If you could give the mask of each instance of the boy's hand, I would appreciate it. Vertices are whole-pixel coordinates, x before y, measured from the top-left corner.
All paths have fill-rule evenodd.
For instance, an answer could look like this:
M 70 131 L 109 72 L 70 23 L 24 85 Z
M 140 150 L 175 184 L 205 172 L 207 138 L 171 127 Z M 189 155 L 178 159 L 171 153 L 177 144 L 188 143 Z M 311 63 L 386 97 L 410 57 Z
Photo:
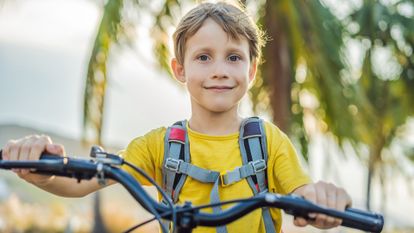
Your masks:
M 12 140 L 8 141 L 4 148 L 2 153 L 4 160 L 38 160 L 40 157 L 42 152 L 47 152 L 53 154 L 64 156 L 65 152 L 63 145 L 53 144 L 49 136 L 43 135 L 31 135 L 17 140 Z M 32 173 L 27 169 L 13 169 L 14 172 L 21 178 L 29 182 L 39 186 L 47 185 L 54 176 L 41 175 Z
M 339 188 L 332 184 L 320 181 L 319 182 L 305 185 L 298 188 L 292 193 L 299 195 L 310 201 L 311 201 L 318 205 L 343 211 L 352 204 L 352 200 L 345 190 L 341 188 Z M 342 220 L 327 216 L 323 214 L 310 214 L 310 218 L 315 220 L 308 220 L 299 217 L 295 218 L 294 223 L 296 226 L 300 226 L 302 227 L 310 224 L 318 228 L 325 229 L 335 227 L 341 224 Z

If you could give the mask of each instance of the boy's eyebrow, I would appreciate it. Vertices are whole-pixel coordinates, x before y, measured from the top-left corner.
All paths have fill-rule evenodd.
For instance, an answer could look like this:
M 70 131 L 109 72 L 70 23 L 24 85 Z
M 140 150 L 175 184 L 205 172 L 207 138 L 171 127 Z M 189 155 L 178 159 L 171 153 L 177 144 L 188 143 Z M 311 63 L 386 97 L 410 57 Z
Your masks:
M 245 54 L 245 51 L 243 49 L 237 48 L 228 48 L 227 51 L 229 52 L 233 52 L 238 53 Z
M 214 51 L 215 50 L 209 47 L 199 47 L 201 48 L 196 48 L 190 51 L 190 54 L 196 54 L 202 52 L 209 53 L 213 53 Z M 230 47 L 226 49 L 227 54 L 228 53 L 233 53 L 244 54 L 247 52 L 237 47 Z
M 204 52 L 211 53 L 213 50 L 211 48 L 207 47 L 201 47 L 197 48 L 197 47 L 194 49 L 190 51 L 193 53 L 197 53 Z

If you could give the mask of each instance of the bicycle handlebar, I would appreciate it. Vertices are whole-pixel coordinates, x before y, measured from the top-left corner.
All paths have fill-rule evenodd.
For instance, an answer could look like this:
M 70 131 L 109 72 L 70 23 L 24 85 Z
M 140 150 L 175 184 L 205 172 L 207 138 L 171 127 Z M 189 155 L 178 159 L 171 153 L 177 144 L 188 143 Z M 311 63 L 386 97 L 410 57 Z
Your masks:
M 174 206 L 178 221 L 185 217 L 190 217 L 193 224 L 203 226 L 217 226 L 227 224 L 251 212 L 252 210 L 263 207 L 270 207 L 282 209 L 288 214 L 303 217 L 309 220 L 308 213 L 319 213 L 342 219 L 343 226 L 371 232 L 381 232 L 384 224 L 384 220 L 382 215 L 351 208 L 341 211 L 322 207 L 314 204 L 296 195 L 282 195 L 271 193 L 268 193 L 250 198 L 244 199 L 244 201 L 233 206 L 216 214 L 200 212 L 197 207 L 187 203 L 182 206 Z M 172 220 L 173 215 L 170 207 L 162 205 L 157 202 L 142 188 L 141 184 L 125 171 L 114 165 L 120 165 L 119 161 L 115 161 L 113 157 L 109 158 L 87 158 L 64 157 L 47 154 L 42 154 L 40 160 L 34 161 L 2 161 L 2 152 L 0 149 L 0 169 L 35 169 L 35 173 L 45 174 L 75 178 L 79 181 L 95 178 L 102 179 L 110 178 L 120 183 L 143 208 L 152 213 L 157 212 L 165 219 Z

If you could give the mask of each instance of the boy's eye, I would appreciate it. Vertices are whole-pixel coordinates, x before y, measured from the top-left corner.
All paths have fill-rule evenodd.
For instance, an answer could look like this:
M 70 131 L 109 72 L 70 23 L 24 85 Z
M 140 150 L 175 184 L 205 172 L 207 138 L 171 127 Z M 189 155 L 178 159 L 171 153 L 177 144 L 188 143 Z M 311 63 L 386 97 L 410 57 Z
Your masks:
M 201 55 L 197 58 L 202 61 L 206 61 L 210 58 L 206 55 Z
M 231 55 L 231 57 L 230 55 L 228 59 L 233 62 L 237 61 L 241 59 L 240 56 L 236 55 Z

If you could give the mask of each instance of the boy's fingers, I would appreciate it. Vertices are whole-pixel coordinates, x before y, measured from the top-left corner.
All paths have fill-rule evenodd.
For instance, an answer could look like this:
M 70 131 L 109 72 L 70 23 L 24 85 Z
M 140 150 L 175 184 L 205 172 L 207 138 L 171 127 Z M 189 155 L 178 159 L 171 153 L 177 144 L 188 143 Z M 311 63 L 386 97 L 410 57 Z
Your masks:
M 30 159 L 33 160 L 38 160 L 40 157 L 43 151 L 44 151 L 47 149 L 47 145 L 48 145 L 52 143 L 51 139 L 48 136 L 44 135 L 40 135 L 42 136 L 38 136 L 36 140 L 33 144 L 31 149 Z
M 9 160 L 10 158 L 10 150 L 13 144 L 14 145 L 17 141 L 15 140 L 9 140 L 6 144 L 2 150 L 2 158 L 5 160 Z
M 313 202 L 318 205 L 343 211 L 346 207 L 351 205 L 351 199 L 344 189 L 338 188 L 332 184 L 320 181 L 316 183 L 308 185 L 303 186 L 295 190 L 294 193 L 302 196 L 309 201 Z M 294 221 L 295 225 L 300 226 L 310 224 L 314 226 L 322 229 L 326 229 L 334 227 L 340 225 L 342 221 L 338 219 L 322 214 L 310 213 L 309 216 L 312 219 L 308 220 L 297 218 Z
M 338 195 L 336 186 L 330 183 L 328 183 L 326 187 L 326 191 L 327 191 L 326 195 L 327 201 L 326 200 L 327 206 L 328 208 L 337 209 L 337 199 L 338 201 L 337 195 Z M 326 224 L 331 226 L 335 226 L 339 225 L 340 221 L 337 219 L 333 217 L 327 216 L 326 220 Z
M 46 148 L 46 144 L 40 140 L 38 140 L 34 143 L 33 143 L 29 157 L 29 160 L 38 160 L 41 154 L 45 149 Z
M 301 217 L 295 217 L 294 220 L 294 225 L 301 227 L 303 227 L 307 225 L 308 225 L 308 221 L 305 219 Z
M 9 152 L 9 159 L 12 160 L 18 160 L 19 157 L 20 147 L 22 143 L 22 141 L 20 140 L 10 145 Z
M 30 159 L 30 155 L 33 145 L 36 141 L 37 140 L 37 136 L 35 135 L 31 135 L 26 137 L 22 140 L 22 142 L 19 154 L 19 160 L 28 160 Z M 29 172 L 29 170 L 27 169 L 20 169 L 18 173 L 19 177 L 26 176 Z
M 20 178 L 24 179 L 27 175 L 29 172 L 29 170 L 27 169 L 22 169 L 16 172 L 16 173 Z
M 337 193 L 338 191 L 337 198 L 336 209 L 341 210 L 345 210 L 345 208 L 352 206 L 352 200 L 345 190 L 341 188 L 338 188 Z
M 46 151 L 50 153 L 62 156 L 65 156 L 65 151 L 63 145 L 57 144 L 48 144 L 46 147 Z
M 12 144 L 11 145 L 9 151 L 9 160 L 18 160 L 19 158 L 20 149 L 21 145 L 24 142 L 21 140 L 19 140 Z M 12 169 L 13 172 L 17 173 L 21 170 L 19 169 Z
M 327 216 L 323 214 L 317 214 L 316 218 L 314 222 L 315 225 L 321 228 L 324 228 L 325 225 L 326 227 L 327 223 Z
M 305 199 L 311 202 L 316 203 L 317 201 L 317 199 L 315 187 L 314 185 L 306 185 L 297 189 L 294 193 L 301 196 Z M 310 212 L 309 217 L 313 219 L 316 217 L 316 214 L 312 213 L 311 214 Z
M 32 146 L 36 139 L 34 138 L 36 137 L 30 137 L 24 140 L 23 139 L 20 149 L 19 156 L 19 160 L 28 160 L 29 158 Z
M 314 203 L 318 202 L 317 201 L 316 191 L 313 185 L 309 185 L 307 186 L 306 186 L 301 194 L 305 199 Z
M 316 204 L 325 207 L 327 207 L 327 194 L 326 185 L 322 182 L 318 182 L 316 185 L 316 191 L 315 189 L 316 197 Z M 318 226 L 322 226 L 326 224 L 327 216 L 323 214 L 317 214 L 314 223 Z
M 319 182 L 315 185 L 317 186 L 315 191 L 316 195 L 316 204 L 321 205 L 319 206 L 327 207 L 327 188 L 325 184 L 321 182 Z
M 336 207 L 337 199 L 337 195 L 338 195 L 336 187 L 332 184 L 328 183 L 326 189 L 326 206 L 329 208 L 334 208 L 334 210 L 337 206 Z
M 29 160 L 38 160 L 40 157 L 43 151 L 45 151 L 48 143 L 50 143 L 48 139 L 46 137 L 42 136 L 38 136 L 35 142 L 32 144 L 31 151 L 29 156 Z M 32 169 L 32 171 L 35 171 L 35 169 Z M 25 177 L 20 177 L 23 178 Z
M 334 227 L 341 225 L 342 223 L 342 219 L 334 218 L 334 221 L 333 226 L 336 226 Z

